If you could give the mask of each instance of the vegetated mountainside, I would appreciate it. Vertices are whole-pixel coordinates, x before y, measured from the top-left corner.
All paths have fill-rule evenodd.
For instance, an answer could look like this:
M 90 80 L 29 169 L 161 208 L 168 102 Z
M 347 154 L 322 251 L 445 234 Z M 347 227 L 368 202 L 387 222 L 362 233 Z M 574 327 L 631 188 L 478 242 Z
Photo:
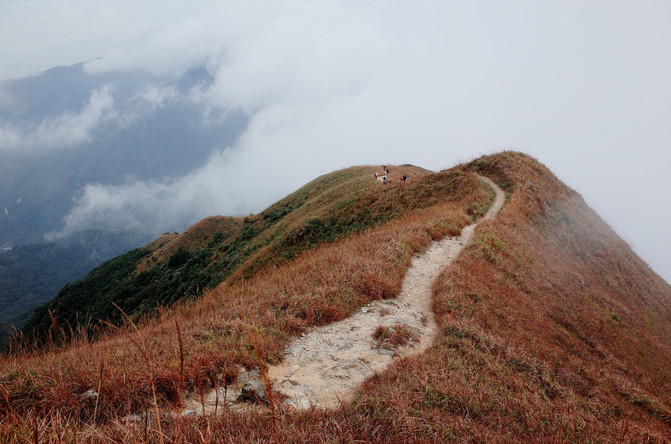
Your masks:
M 46 243 L 22 245 L 0 255 L 0 336 L 0 350 L 15 329 L 20 329 L 31 317 L 34 309 L 54 298 L 65 284 L 80 278 L 104 261 L 127 251 L 138 244 L 142 235 L 131 232 L 113 232 L 105 230 L 89 230 L 63 240 Z
M 366 199 L 357 201 L 365 208 L 375 208 L 381 200 L 386 212 L 399 212 L 398 216 L 360 230 L 337 235 L 345 224 L 312 223 L 325 242 L 286 253 L 308 236 L 309 218 L 285 227 L 274 250 L 272 241 L 248 255 L 231 276 L 195 302 L 179 306 L 134 329 L 131 325 L 92 344 L 82 337 L 69 346 L 7 357 L 0 364 L 2 417 L 0 429 L 8 442 L 19 442 L 37 432 L 62 439 L 143 441 L 162 437 L 177 441 L 266 441 L 325 442 L 347 440 L 404 442 L 457 440 L 504 441 L 669 441 L 671 435 L 671 289 L 585 204 L 581 197 L 556 179 L 543 165 L 523 154 L 506 152 L 413 180 L 410 186 L 378 184 L 362 169 Z M 278 362 L 289 339 L 313 326 L 342 319 L 372 299 L 396 296 L 412 255 L 442 236 L 455 234 L 491 202 L 491 190 L 481 184 L 474 172 L 493 178 L 510 196 L 496 220 L 479 223 L 472 242 L 434 284 L 434 308 L 440 333 L 432 348 L 418 357 L 402 359 L 364 384 L 353 401 L 334 411 L 296 412 L 277 403 L 269 414 L 237 414 L 223 407 L 218 417 L 190 418 L 168 414 L 178 404 L 184 391 L 230 383 L 238 374 L 240 363 L 250 369 L 259 364 L 255 348 L 268 363 Z M 151 407 L 150 413 L 137 423 L 125 415 Z M 334 200 L 314 198 L 314 211 Z M 20 416 L 30 411 L 36 416 L 32 424 L 22 421 Z M 332 184 L 323 191 L 338 196 Z M 99 397 L 82 396 L 93 388 Z M 157 262 L 175 255 L 168 250 Z M 166 414 L 153 408 L 155 399 Z M 61 335 L 57 329 L 52 336 L 55 343 Z
M 134 319 L 151 314 L 160 307 L 170 306 L 181 299 L 198 297 L 202 291 L 215 286 L 235 272 L 239 277 L 248 277 L 261 268 L 290 260 L 305 250 L 398 217 L 410 211 L 435 204 L 444 190 L 444 183 L 438 182 L 411 182 L 428 175 L 428 171 L 407 165 L 403 170 L 411 180 L 404 189 L 396 188 L 390 193 L 380 193 L 371 167 L 358 167 L 336 172 L 317 179 L 259 214 L 244 218 L 210 217 L 195 225 L 181 235 L 167 234 L 146 246 L 127 253 L 105 263 L 79 281 L 66 286 L 54 300 L 39 309 L 24 328 L 28 340 L 46 340 L 54 316 L 58 323 L 91 333 L 100 326 L 100 320 L 119 324 L 124 317 L 121 311 Z M 424 199 L 414 199 L 413 190 L 423 185 Z
M 559 182 L 544 166 L 521 154 L 506 153 L 473 161 L 466 166 L 511 186 L 511 196 L 496 221 L 483 223 L 477 230 L 475 241 L 437 281 L 434 290 L 434 307 L 441 333 L 433 349 L 423 358 L 404 362 L 370 382 L 362 391 L 360 410 L 376 416 L 390 436 L 418 433 L 431 437 L 452 437 L 496 441 L 529 440 L 642 442 L 669 442 L 671 433 L 671 287 L 648 267 L 585 203 L 579 194 Z

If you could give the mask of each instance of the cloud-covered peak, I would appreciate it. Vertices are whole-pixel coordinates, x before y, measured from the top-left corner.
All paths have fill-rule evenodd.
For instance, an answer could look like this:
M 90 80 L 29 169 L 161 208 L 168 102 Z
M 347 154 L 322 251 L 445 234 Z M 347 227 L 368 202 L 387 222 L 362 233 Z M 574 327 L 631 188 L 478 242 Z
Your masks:
M 322 173 L 354 164 L 409 163 L 437 170 L 486 152 L 509 148 L 528 152 L 549 166 L 602 213 L 619 215 L 613 224 L 637 245 L 649 244 L 650 260 L 671 269 L 671 256 L 655 247 L 658 238 L 671 245 L 668 229 L 649 235 L 635 215 L 660 208 L 655 220 L 671 220 L 671 204 L 660 206 L 629 195 L 630 188 L 646 183 L 634 196 L 647 196 L 649 187 L 671 196 L 668 172 L 671 161 L 671 83 L 671 30 L 668 1 L 641 4 L 566 2 L 488 2 L 367 0 L 306 2 L 302 0 L 248 1 L 205 1 L 179 21 L 171 16 L 128 45 L 120 45 L 85 66 L 89 74 L 138 71 L 178 77 L 196 66 L 205 66 L 212 81 L 189 88 L 188 97 L 211 126 L 222 116 L 245 115 L 247 126 L 235 143 L 217 145 L 207 165 L 185 171 L 178 178 L 93 186 L 72 213 L 68 226 L 91 223 L 108 208 L 143 213 L 136 196 L 146 196 L 145 207 L 193 214 L 237 214 L 244 210 L 254 211 Z M 158 104 L 169 90 L 146 91 Z M 595 179 L 595 173 L 608 182 L 607 186 Z M 632 170 L 646 172 L 631 179 Z
M 114 100 L 107 86 L 92 92 L 88 102 L 78 113 L 66 112 L 55 118 L 44 119 L 36 128 L 27 128 L 13 124 L 6 124 L 0 121 L 0 152 L 19 152 L 23 154 L 38 154 L 65 147 L 75 147 L 91 141 L 91 134 L 93 130 L 106 121 L 117 118 L 114 106 Z

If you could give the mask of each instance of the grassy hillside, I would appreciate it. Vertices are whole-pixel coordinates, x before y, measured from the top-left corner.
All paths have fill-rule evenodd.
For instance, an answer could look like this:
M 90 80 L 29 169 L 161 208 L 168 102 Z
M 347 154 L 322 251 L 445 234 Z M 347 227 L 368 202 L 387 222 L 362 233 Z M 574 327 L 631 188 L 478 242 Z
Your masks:
M 22 328 L 30 318 L 35 308 L 54 298 L 65 284 L 77 280 L 105 261 L 147 241 L 146 237 L 139 233 L 102 230 L 89 230 L 84 232 L 80 232 L 66 239 L 53 242 L 24 245 L 14 248 L 10 251 L 0 254 L 0 326 L 0 350 L 15 328 Z
M 122 311 L 133 319 L 155 314 L 158 309 L 168 307 L 185 298 L 198 298 L 204 290 L 211 289 L 228 278 L 249 277 L 262 268 L 290 260 L 306 250 L 399 217 L 408 212 L 434 204 L 445 190 L 442 182 L 416 181 L 429 173 L 425 170 L 407 165 L 403 170 L 411 180 L 403 186 L 386 187 L 374 180 L 373 167 L 356 167 L 332 173 L 317 179 L 260 213 L 244 218 L 210 217 L 195 225 L 182 234 L 166 234 L 150 244 L 109 261 L 94 270 L 84 278 L 63 288 L 55 299 L 39 309 L 23 328 L 28 342 L 44 343 L 52 326 L 51 313 L 57 325 L 66 326 L 65 331 L 69 336 L 71 330 L 80 334 L 97 335 L 104 321 L 119 325 L 123 319 Z M 426 199 L 413 200 L 414 190 L 421 189 Z
M 496 220 L 479 225 L 475 240 L 439 279 L 434 288 L 434 309 L 442 332 L 432 350 L 420 359 L 406 360 L 369 383 L 362 390 L 356 408 L 349 407 L 332 416 L 336 422 L 351 414 L 348 423 L 362 421 L 368 433 L 349 432 L 354 436 L 369 440 L 392 436 L 484 441 L 669 442 L 671 433 L 671 290 L 584 202 L 581 196 L 561 183 L 542 165 L 521 154 L 506 153 L 476 160 L 466 166 L 510 185 L 511 197 Z
M 84 441 L 171 442 L 271 441 L 277 437 L 293 442 L 372 441 L 600 441 L 663 442 L 671 440 L 671 287 L 649 269 L 613 231 L 571 190 L 534 159 L 507 151 L 436 174 L 419 171 L 405 187 L 400 184 L 381 185 L 372 178 L 373 168 L 354 168 L 322 177 L 246 222 L 254 234 L 239 251 L 240 262 L 223 281 L 195 301 L 177 305 L 135 328 L 128 323 L 121 332 L 109 331 L 96 343 L 79 336 L 73 344 L 33 353 L 20 353 L 0 361 L 1 405 L 0 431 L 6 442 L 21 442 L 34 436 Z M 185 391 L 228 384 L 237 377 L 240 364 L 250 369 L 258 365 L 254 345 L 272 363 L 280 360 L 287 341 L 311 327 L 342 319 L 371 300 L 396 296 L 412 255 L 446 234 L 454 234 L 485 210 L 492 196 L 474 173 L 490 176 L 507 191 L 509 199 L 496 220 L 479 224 L 473 241 L 435 283 L 433 298 L 440 334 L 433 347 L 421 356 L 403 359 L 366 383 L 352 402 L 335 411 L 297 413 L 277 404 L 272 415 L 223 412 L 223 416 L 194 419 L 168 415 Z M 166 266 L 179 251 L 191 251 L 186 235 L 162 237 L 136 264 L 133 273 L 144 273 L 152 263 Z M 128 414 L 153 407 L 155 399 L 166 414 L 159 425 L 152 414 L 139 421 L 129 421 Z M 101 395 L 95 399 L 82 395 L 92 388 Z

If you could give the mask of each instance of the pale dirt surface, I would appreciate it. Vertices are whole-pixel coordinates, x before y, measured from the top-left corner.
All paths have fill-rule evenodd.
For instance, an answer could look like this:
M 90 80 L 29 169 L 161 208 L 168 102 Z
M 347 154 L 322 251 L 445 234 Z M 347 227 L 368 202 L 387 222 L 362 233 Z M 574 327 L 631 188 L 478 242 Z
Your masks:
M 448 266 L 471 240 L 476 224 L 463 228 L 460 236 L 432 243 L 425 252 L 414 257 L 402 283 L 402 289 L 399 298 L 375 301 L 363 307 L 350 317 L 342 321 L 315 329 L 294 340 L 285 351 L 284 361 L 279 365 L 268 368 L 274 390 L 286 396 L 286 403 L 298 409 L 319 408 L 326 409 L 335 408 L 351 399 L 354 393 L 366 379 L 383 370 L 396 359 L 421 353 L 431 346 L 438 331 L 431 305 L 433 283 L 443 269 Z M 381 348 L 372 336 L 378 327 L 397 328 L 404 325 L 417 339 L 397 348 Z M 494 219 L 506 199 L 503 192 L 491 179 L 480 177 L 496 191 L 496 198 L 494 203 L 482 220 Z M 254 377 L 246 371 L 234 387 L 230 387 L 226 396 L 229 402 L 236 398 L 244 381 Z M 206 413 L 214 412 L 217 394 L 211 391 L 206 397 Z M 195 398 L 187 409 L 202 412 L 202 404 Z M 219 395 L 219 410 L 224 402 L 223 389 Z

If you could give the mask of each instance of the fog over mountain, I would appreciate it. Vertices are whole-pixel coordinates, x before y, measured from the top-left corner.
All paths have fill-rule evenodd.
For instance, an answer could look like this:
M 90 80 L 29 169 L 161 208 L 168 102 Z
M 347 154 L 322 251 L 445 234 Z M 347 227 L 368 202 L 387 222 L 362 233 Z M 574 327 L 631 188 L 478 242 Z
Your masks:
M 61 17 L 63 24 L 83 26 L 94 40 L 111 32 L 104 25 L 98 34 L 90 23 L 116 23 L 131 39 L 99 46 L 100 56 L 82 65 L 70 85 L 77 93 L 64 88 L 45 96 L 29 85 L 19 95 L 17 82 L 3 82 L 0 87 L 0 147 L 3 188 L 24 180 L 31 191 L 51 180 L 50 191 L 62 187 L 60 178 L 81 172 L 64 193 L 72 204 L 52 210 L 48 219 L 60 221 L 35 231 L 55 238 L 85 228 L 148 227 L 155 231 L 176 230 L 209 214 L 239 215 L 254 212 L 320 174 L 354 164 L 413 164 L 437 170 L 484 153 L 509 148 L 524 151 L 538 158 L 581 194 L 667 281 L 671 279 L 671 177 L 671 31 L 669 2 L 655 1 L 635 5 L 624 2 L 485 2 L 326 1 L 313 4 L 297 0 L 251 1 L 242 3 L 229 1 L 200 2 L 189 12 L 169 6 L 162 17 L 160 6 L 102 3 L 97 13 Z M 19 216 L 26 199 L 16 194 L 2 196 L 2 209 Z M 69 159 L 58 172 L 42 166 L 55 156 Z M 6 17 L 22 17 L 24 10 L 4 4 Z M 119 146 L 130 163 L 123 167 L 115 150 Z M 32 180 L 16 172 L 33 169 L 38 177 Z M 31 91 L 40 97 L 31 106 L 24 105 Z M 135 13 L 144 20 L 118 21 Z M 71 7 L 84 8 L 77 0 Z
M 0 133 L 0 297 L 3 309 L 0 313 L 0 345 L 8 335 L 13 324 L 20 328 L 35 307 L 54 297 L 63 285 L 82 276 L 104 261 L 148 242 L 165 231 L 180 231 L 211 213 L 209 203 L 186 197 L 183 203 L 171 189 L 180 177 L 195 169 L 204 167 L 212 156 L 230 149 L 244 127 L 246 119 L 241 113 L 206 109 L 192 95 L 212 83 L 213 78 L 203 66 L 197 66 L 177 75 L 157 75 L 139 71 L 127 72 L 91 73 L 79 65 L 49 69 L 40 75 L 19 80 L 1 82 Z
M 0 244 L 20 244 L 62 237 L 84 229 L 128 229 L 146 233 L 148 239 L 165 230 L 180 230 L 209 213 L 176 210 L 150 204 L 156 195 L 145 189 L 137 189 L 136 183 L 168 184 L 186 172 L 203 166 L 214 153 L 227 150 L 240 132 L 245 120 L 240 114 L 209 111 L 204 116 L 202 108 L 189 97 L 192 91 L 213 81 L 205 69 L 196 67 L 176 77 L 158 76 L 140 72 L 126 73 L 90 74 L 80 65 L 55 68 L 35 77 L 1 83 L 4 93 L 15 105 L 0 111 L 0 181 L 2 185 L 0 192 Z M 114 197 L 105 187 L 118 190 L 128 189 L 124 201 L 134 197 L 144 202 L 138 209 L 124 205 L 114 207 Z M 105 198 L 105 208 L 91 208 L 84 219 L 76 220 L 77 210 Z

